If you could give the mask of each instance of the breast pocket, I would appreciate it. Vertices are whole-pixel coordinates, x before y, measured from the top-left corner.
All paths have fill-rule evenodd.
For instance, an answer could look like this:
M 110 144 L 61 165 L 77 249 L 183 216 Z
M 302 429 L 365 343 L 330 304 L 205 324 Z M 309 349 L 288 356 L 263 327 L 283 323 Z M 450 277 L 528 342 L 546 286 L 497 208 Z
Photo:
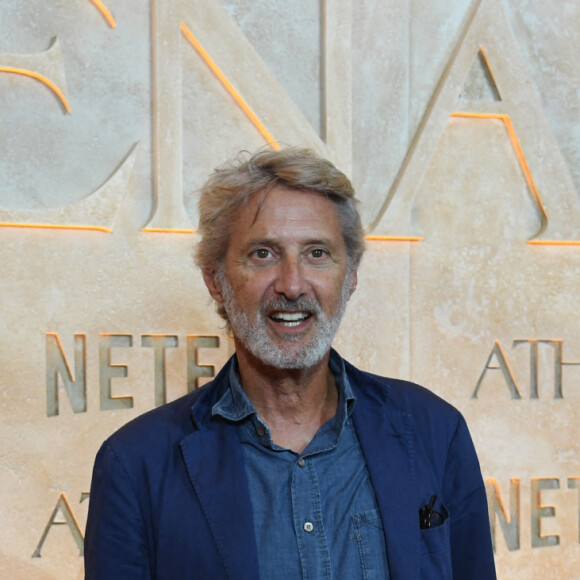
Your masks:
M 357 545 L 361 562 L 362 576 L 364 580 L 388 580 L 389 576 L 387 564 L 387 560 L 385 539 L 382 521 L 378 510 L 374 509 L 352 515 L 353 534 L 352 537 Z
M 442 505 L 442 511 L 446 516 L 444 522 L 438 526 L 426 529 L 421 529 L 421 580 L 451 580 L 453 577 L 451 559 L 450 532 L 450 519 L 447 511 Z

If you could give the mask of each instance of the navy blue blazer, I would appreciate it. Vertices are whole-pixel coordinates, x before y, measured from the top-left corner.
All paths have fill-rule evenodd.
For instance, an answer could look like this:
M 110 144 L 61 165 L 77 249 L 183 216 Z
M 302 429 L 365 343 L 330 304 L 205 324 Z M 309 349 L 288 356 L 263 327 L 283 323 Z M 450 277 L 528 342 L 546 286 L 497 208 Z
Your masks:
M 251 506 L 240 441 L 235 427 L 222 418 L 211 416 L 211 409 L 227 387 L 229 362 L 211 383 L 171 403 L 151 411 L 128 423 L 104 442 L 95 460 L 85 541 L 85 579 L 114 580 L 155 578 L 159 580 L 206 579 L 258 580 L 259 574 Z M 407 382 L 367 374 L 346 363 L 346 370 L 356 398 L 353 420 L 369 471 L 384 526 L 390 578 L 394 580 L 436 579 L 493 580 L 495 575 L 485 491 L 476 454 L 465 421 L 457 410 L 424 388 Z M 436 494 L 437 507 L 448 516 L 441 526 L 420 530 L 419 510 Z

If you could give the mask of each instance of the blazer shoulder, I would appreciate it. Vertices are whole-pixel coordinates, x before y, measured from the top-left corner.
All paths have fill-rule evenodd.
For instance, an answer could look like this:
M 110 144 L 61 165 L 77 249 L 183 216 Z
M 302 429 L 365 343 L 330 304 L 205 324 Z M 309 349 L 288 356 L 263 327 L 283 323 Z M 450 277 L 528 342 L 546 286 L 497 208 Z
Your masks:
M 427 388 L 418 384 L 405 380 L 381 376 L 358 369 L 345 361 L 346 368 L 348 376 L 354 381 L 354 387 L 361 397 L 373 399 L 377 402 L 395 411 L 410 413 L 412 415 L 419 414 L 424 415 L 435 415 L 442 419 L 447 419 L 454 422 L 458 420 L 461 414 L 455 407 Z
M 146 452 L 150 452 L 170 442 L 176 442 L 199 428 L 199 424 L 211 419 L 211 408 L 222 392 L 225 384 L 226 368 L 230 365 L 226 365 L 213 381 L 171 402 L 146 412 L 130 421 L 121 427 L 108 438 L 106 443 L 117 449 L 142 449 Z

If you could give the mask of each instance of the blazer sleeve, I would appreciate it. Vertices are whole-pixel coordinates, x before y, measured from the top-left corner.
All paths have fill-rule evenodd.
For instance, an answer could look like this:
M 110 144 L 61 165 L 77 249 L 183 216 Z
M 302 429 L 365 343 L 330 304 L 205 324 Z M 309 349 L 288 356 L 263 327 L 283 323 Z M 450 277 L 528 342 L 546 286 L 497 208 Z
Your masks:
M 139 504 L 139 493 L 132 474 L 125 467 L 109 442 L 105 441 L 95 459 L 91 486 L 84 552 L 86 580 L 130 580 L 144 580 L 151 579 L 148 543 L 142 510 Z
M 476 453 L 464 418 L 460 415 L 456 430 L 451 441 L 447 458 L 443 486 L 451 525 L 450 536 L 453 579 L 486 580 L 494 580 L 496 577 L 485 489 Z

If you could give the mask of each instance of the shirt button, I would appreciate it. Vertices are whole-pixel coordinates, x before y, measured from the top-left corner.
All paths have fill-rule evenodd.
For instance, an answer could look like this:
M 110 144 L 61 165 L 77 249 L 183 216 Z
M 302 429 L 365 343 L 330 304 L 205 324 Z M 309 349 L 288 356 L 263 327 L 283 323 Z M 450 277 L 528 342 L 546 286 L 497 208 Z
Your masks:
M 304 525 L 304 530 L 309 533 L 310 533 L 313 531 L 314 527 L 314 525 L 310 522 L 306 522 Z
M 258 426 L 260 427 L 257 427 L 256 431 L 259 437 L 263 437 L 265 434 L 265 428 L 262 426 Z
M 299 458 L 298 462 L 297 463 L 299 467 L 303 467 L 305 466 L 305 462 L 304 458 Z

